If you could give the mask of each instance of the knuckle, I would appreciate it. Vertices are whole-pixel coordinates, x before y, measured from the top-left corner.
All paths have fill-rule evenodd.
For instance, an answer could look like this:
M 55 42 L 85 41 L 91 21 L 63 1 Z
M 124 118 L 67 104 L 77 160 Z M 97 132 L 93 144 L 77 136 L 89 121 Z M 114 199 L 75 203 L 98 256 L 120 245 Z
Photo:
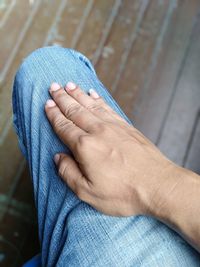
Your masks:
M 79 136 L 77 144 L 76 142 L 77 147 L 77 151 L 81 151 L 79 150 L 85 151 L 86 147 L 88 147 L 88 146 L 90 142 L 89 138 L 90 139 L 88 135 L 81 135 L 82 136 Z
M 105 123 L 103 122 L 98 122 L 100 123 L 96 123 L 94 126 L 94 130 L 98 133 L 105 133 L 105 132 L 107 129 L 107 127 Z
M 64 121 L 60 119 L 60 118 L 55 116 L 53 120 L 54 127 L 57 129 L 63 128 L 64 126 Z
M 78 186 L 77 186 L 76 190 L 76 194 L 80 200 L 85 201 L 87 200 L 86 194 L 82 188 Z
M 82 98 L 80 97 L 84 96 L 84 94 L 79 87 L 78 87 L 76 91 L 76 95 L 77 99 Z
M 85 146 L 88 140 L 88 136 L 86 135 L 81 135 L 80 137 L 79 135 L 79 140 L 78 140 L 80 145 L 81 145 Z
M 59 166 L 58 171 L 59 176 L 63 177 L 63 179 L 66 175 L 66 166 L 64 162 L 62 160 Z
M 52 93 L 54 97 L 59 103 L 64 101 L 64 100 L 66 96 L 65 92 L 63 90 L 59 90 L 57 91 L 53 91 Z
M 54 126 L 58 134 L 60 134 L 64 132 L 65 130 L 71 126 L 72 122 L 65 120 L 61 120 L 57 118 L 55 118 L 54 121 Z
M 94 112 L 105 112 L 105 110 L 102 106 L 98 104 L 93 104 L 95 105 L 90 105 L 89 107 L 89 111 L 90 110 Z
M 74 190 L 77 196 L 81 199 L 82 193 L 82 192 L 81 188 L 77 185 L 75 186 L 75 190 Z
M 64 111 L 65 116 L 69 118 L 70 118 L 75 114 L 81 112 L 81 107 L 79 105 L 75 104 L 70 104 L 72 105 L 67 106 Z

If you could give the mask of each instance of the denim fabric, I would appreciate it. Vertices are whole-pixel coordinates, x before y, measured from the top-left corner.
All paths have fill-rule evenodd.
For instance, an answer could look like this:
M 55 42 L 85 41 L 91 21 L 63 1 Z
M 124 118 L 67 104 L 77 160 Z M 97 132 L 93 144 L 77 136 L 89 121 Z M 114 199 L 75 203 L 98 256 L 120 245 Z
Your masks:
M 114 266 L 124 267 L 128 266 L 177 267 L 200 266 L 200 255 L 176 233 L 165 225 L 153 218 L 144 216 L 135 216 L 123 218 L 107 216 L 102 214 L 77 198 L 74 194 L 58 176 L 53 160 L 54 154 L 58 152 L 70 153 L 68 149 L 58 138 L 54 133 L 46 117 L 44 110 L 44 104 L 50 97 L 48 92 L 50 84 L 54 81 L 64 85 L 69 81 L 73 81 L 81 86 L 86 91 L 94 87 L 110 106 L 130 123 L 128 119 L 99 80 L 92 65 L 85 56 L 74 50 L 54 46 L 37 49 L 26 58 L 21 65 L 16 75 L 14 83 L 13 98 L 14 125 L 19 138 L 20 147 L 28 162 L 34 189 L 35 202 L 38 213 L 39 235 L 41 246 L 41 252 L 42 266 L 73 266 L 77 267 L 94 266 Z

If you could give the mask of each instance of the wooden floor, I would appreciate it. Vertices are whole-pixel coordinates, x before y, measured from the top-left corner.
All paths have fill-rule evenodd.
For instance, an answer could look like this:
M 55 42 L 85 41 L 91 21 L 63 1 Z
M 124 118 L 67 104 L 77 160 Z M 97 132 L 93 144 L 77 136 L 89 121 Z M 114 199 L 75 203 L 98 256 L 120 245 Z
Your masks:
M 75 48 L 90 58 L 96 69 L 98 75 L 127 114 L 141 131 L 160 147 L 167 156 L 179 164 L 187 167 L 200 173 L 200 22 L 200 0 L 67 0 L 0 0 L 0 7 L 0 151 L 0 266 L 20 266 L 22 262 L 26 260 L 39 251 L 37 235 L 37 226 L 32 194 L 31 184 L 26 164 L 18 148 L 17 140 L 12 128 L 11 91 L 14 74 L 22 59 L 36 48 L 48 45 L 58 45 Z

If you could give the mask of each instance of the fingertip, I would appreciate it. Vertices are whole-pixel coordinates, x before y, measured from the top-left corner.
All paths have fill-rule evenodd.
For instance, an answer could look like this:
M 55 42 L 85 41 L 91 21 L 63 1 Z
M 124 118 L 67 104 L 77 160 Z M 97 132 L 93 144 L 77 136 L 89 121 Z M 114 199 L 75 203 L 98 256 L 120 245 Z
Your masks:
M 48 99 L 45 105 L 47 107 L 55 107 L 56 105 L 56 104 L 52 99 Z
M 100 98 L 100 97 L 96 91 L 92 88 L 90 90 L 89 88 L 89 93 L 92 98 L 96 99 Z
M 50 92 L 59 90 L 61 88 L 60 84 L 56 83 L 57 82 L 53 82 L 50 87 Z
M 70 81 L 71 82 L 68 82 L 65 88 L 70 91 L 72 91 L 76 89 L 77 87 L 75 83 Z
M 58 165 L 60 158 L 60 154 L 56 153 L 58 154 L 55 154 L 54 159 L 55 164 Z

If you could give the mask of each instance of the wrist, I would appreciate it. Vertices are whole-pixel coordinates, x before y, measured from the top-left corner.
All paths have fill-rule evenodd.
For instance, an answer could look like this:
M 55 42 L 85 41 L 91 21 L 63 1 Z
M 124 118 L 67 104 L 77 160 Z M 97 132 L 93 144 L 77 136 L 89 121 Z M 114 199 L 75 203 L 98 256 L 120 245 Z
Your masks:
M 155 217 L 169 226 L 183 236 L 192 246 L 196 247 L 200 246 L 199 239 L 200 241 L 200 227 L 198 214 L 200 214 L 199 196 L 200 194 L 200 177 L 195 173 L 191 171 L 177 166 L 171 174 L 173 178 L 172 181 L 169 178 L 169 183 L 163 184 L 163 187 L 158 190 L 152 205 L 149 215 Z
M 198 175 L 191 171 L 183 168 L 174 164 L 171 169 L 171 170 L 160 185 L 156 192 L 155 192 L 151 202 L 151 206 L 149 209 L 149 215 L 150 215 L 172 226 L 177 229 L 180 229 L 179 225 L 183 225 L 183 218 L 185 217 L 185 213 L 188 213 L 188 218 L 192 218 L 189 216 L 190 210 L 192 211 L 194 207 L 190 207 L 194 196 L 198 194 L 195 192 L 200 190 L 200 180 Z
M 133 178 L 133 182 L 130 187 L 132 191 L 132 195 L 133 197 L 131 201 L 134 214 L 136 209 L 136 203 L 138 203 L 138 215 L 147 215 L 152 216 L 157 218 L 162 216 L 161 212 L 164 206 L 168 199 L 169 195 L 172 195 L 172 193 L 178 185 L 181 179 L 181 172 L 182 168 L 178 166 L 169 160 L 165 158 L 159 164 L 155 165 L 151 170 L 150 174 L 146 175 L 140 177 L 140 180 L 135 181 Z M 134 197 L 137 196 L 137 198 Z
M 175 202 L 178 195 L 181 194 L 180 185 L 187 177 L 185 169 L 171 162 L 168 167 L 163 174 L 164 175 L 160 174 L 159 179 L 157 179 L 157 184 L 152 192 L 151 199 L 149 200 L 148 211 L 148 215 L 155 217 L 163 221 L 169 220 L 170 222 L 171 205 L 174 205 L 174 201 Z

